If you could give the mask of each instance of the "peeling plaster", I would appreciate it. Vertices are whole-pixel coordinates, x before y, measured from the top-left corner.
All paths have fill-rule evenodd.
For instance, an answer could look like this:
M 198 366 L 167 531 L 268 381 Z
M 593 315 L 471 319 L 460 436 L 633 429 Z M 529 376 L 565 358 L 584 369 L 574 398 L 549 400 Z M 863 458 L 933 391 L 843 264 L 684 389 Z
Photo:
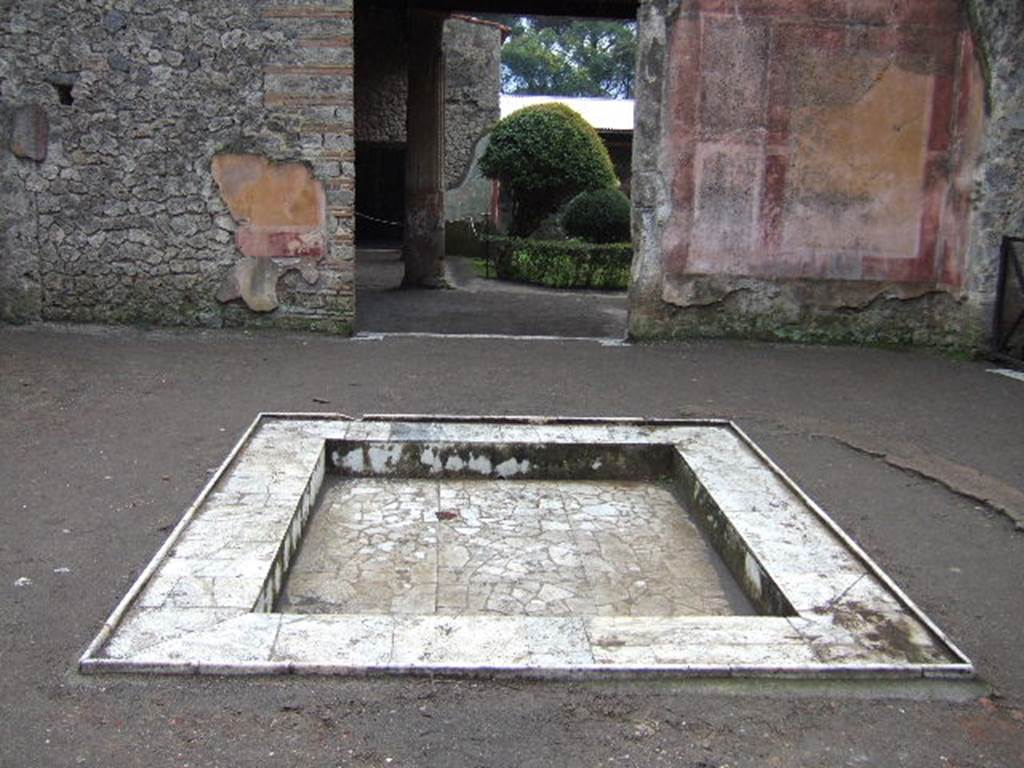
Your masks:
M 216 294 L 217 299 L 223 303 L 241 299 L 254 312 L 270 312 L 278 307 L 277 285 L 283 276 L 294 269 L 299 271 L 306 283 L 314 286 L 320 278 L 316 264 L 325 254 L 326 203 L 323 188 L 306 165 L 295 163 L 274 163 L 259 155 L 218 154 L 212 160 L 212 173 L 222 197 L 236 223 L 235 242 L 243 257 L 233 268 Z
M 290 271 L 298 271 L 307 284 L 314 285 L 319 278 L 318 269 L 307 260 L 295 261 L 276 260 L 264 257 L 245 257 L 234 266 L 216 294 L 216 299 L 224 304 L 241 298 L 249 308 L 256 312 L 270 312 L 278 307 L 277 285 L 279 280 Z

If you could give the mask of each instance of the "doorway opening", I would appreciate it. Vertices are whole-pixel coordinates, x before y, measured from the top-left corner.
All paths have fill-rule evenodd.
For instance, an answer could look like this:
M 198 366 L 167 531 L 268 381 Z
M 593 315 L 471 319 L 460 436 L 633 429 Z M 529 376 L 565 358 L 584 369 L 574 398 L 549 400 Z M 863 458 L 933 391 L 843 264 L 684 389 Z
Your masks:
M 537 103 L 566 102 L 596 130 L 615 170 L 615 187 L 629 195 L 632 142 L 632 83 L 635 64 L 636 2 L 551 3 L 425 0 L 355 5 L 356 236 L 358 331 L 370 332 L 621 338 L 625 337 L 630 246 L 615 252 L 624 265 L 614 280 L 592 281 L 573 276 L 577 283 L 499 272 L 495 265 L 509 252 L 509 191 L 483 174 L 479 164 L 495 125 L 514 110 Z M 422 27 L 443 23 L 439 44 L 427 55 L 440 57 L 439 76 L 425 80 L 422 73 L 437 63 L 424 63 Z M 573 195 L 567 195 L 530 240 L 567 241 L 559 213 Z M 437 253 L 436 281 L 410 280 L 410 270 L 419 270 L 409 250 Z M 580 60 L 600 72 L 613 56 L 623 76 L 613 88 L 580 69 Z M 531 67 L 528 53 L 540 46 L 557 65 L 542 73 Z M 528 16 L 542 9 L 572 16 Z M 588 260 L 587 248 L 577 245 L 571 253 Z

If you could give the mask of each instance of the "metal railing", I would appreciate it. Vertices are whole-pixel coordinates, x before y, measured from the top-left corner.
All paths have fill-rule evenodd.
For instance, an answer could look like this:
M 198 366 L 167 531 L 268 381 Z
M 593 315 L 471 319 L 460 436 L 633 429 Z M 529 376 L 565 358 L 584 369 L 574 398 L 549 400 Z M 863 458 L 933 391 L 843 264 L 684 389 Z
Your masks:
M 1007 237 L 1003 238 L 1000 251 L 996 301 L 993 321 L 992 344 L 991 354 L 996 359 L 1018 365 L 1024 365 L 1024 254 L 1024 237 Z

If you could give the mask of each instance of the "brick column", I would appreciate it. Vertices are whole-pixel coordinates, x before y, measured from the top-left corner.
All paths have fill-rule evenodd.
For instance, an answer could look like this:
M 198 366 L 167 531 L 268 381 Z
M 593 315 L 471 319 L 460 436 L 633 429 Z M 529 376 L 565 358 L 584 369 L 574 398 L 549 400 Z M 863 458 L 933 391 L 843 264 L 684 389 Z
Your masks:
M 406 208 L 403 256 L 405 267 L 403 286 L 438 287 L 443 282 L 444 234 L 444 212 L 445 72 L 443 48 L 444 15 L 418 11 L 411 11 L 408 18 L 408 38 L 409 42 L 406 165 Z
M 317 280 L 308 285 L 301 281 L 296 290 L 303 294 L 301 305 L 292 310 L 300 313 L 289 326 L 342 332 L 351 329 L 355 314 L 354 215 L 355 166 L 353 100 L 353 25 L 352 0 L 324 0 L 306 3 L 272 2 L 263 7 L 262 15 L 275 32 L 283 33 L 292 43 L 283 47 L 278 58 L 268 63 L 264 72 L 264 104 L 298 134 L 301 156 L 323 187 L 326 206 L 324 254 L 315 261 Z

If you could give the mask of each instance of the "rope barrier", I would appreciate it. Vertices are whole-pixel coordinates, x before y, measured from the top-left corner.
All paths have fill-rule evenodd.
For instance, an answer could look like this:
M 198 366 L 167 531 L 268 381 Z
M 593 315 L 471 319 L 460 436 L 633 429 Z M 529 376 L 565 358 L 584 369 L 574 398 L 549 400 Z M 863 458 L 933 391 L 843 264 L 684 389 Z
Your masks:
M 358 211 L 354 213 L 356 217 L 382 224 L 397 227 L 404 227 L 404 222 L 391 221 L 375 217 Z

